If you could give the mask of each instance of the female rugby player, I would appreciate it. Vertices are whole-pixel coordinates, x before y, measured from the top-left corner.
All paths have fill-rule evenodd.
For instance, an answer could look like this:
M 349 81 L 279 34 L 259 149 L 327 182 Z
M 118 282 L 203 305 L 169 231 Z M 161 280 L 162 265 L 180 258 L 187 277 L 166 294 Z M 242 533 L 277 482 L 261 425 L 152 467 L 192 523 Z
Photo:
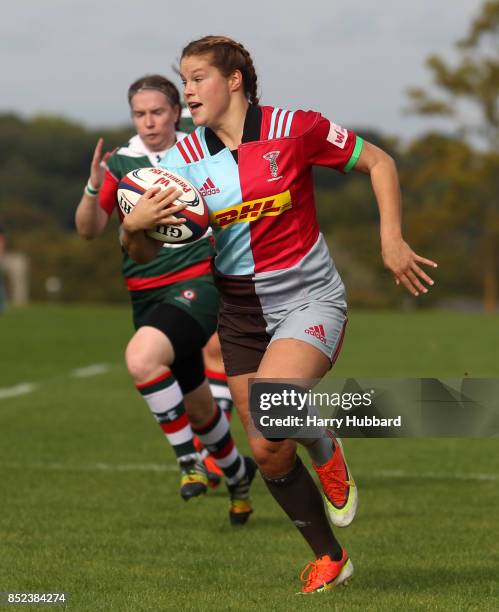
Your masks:
M 243 524 L 252 512 L 247 490 L 255 473 L 254 460 L 240 456 L 232 440 L 226 415 L 214 401 L 205 374 L 201 350 L 215 331 L 219 298 L 211 274 L 209 263 L 212 250 L 209 237 L 192 244 L 171 248 L 165 243 L 153 261 L 146 265 L 137 265 L 124 252 L 123 273 L 130 293 L 136 332 L 126 348 L 126 364 L 135 384 L 174 449 L 181 473 L 180 494 L 186 500 L 206 492 L 208 483 L 207 472 L 194 445 L 193 429 L 201 441 L 207 446 L 226 479 L 231 499 L 229 513 L 231 524 Z M 137 168 L 156 166 L 163 155 L 186 134 L 176 131 L 181 108 L 178 90 L 170 81 L 159 75 L 149 75 L 134 82 L 129 88 L 128 98 L 137 135 L 106 159 L 106 171 L 102 166 L 102 139 L 98 142 L 91 165 L 90 179 L 76 212 L 76 226 L 79 234 L 88 239 L 94 238 L 103 231 L 114 209 L 118 210 L 117 191 L 119 181 L 126 173 Z M 211 364 L 215 363 L 213 348 L 208 354 Z M 224 384 L 219 379 L 218 388 Z M 216 346 L 216 339 L 209 344 Z
M 221 294 L 218 329 L 232 396 L 248 433 L 252 450 L 268 489 L 308 542 L 317 559 L 309 566 L 302 593 L 327 590 L 346 581 L 354 572 L 349 556 L 333 535 L 318 488 L 296 453 L 296 440 L 273 441 L 254 435 L 249 414 L 248 379 L 300 379 L 306 381 L 323 377 L 333 365 L 342 343 L 346 321 L 345 289 L 317 225 L 313 192 L 312 165 L 327 166 L 343 172 L 354 170 L 369 174 L 379 207 L 382 258 L 386 267 L 414 296 L 434 283 L 419 265 L 437 265 L 413 252 L 402 236 L 399 187 L 395 163 L 385 152 L 315 112 L 258 106 L 257 77 L 250 55 L 242 45 L 224 36 L 209 36 L 189 43 L 182 51 L 180 68 L 186 101 L 197 130 L 169 150 L 160 164 L 180 174 L 199 187 L 209 179 L 217 191 L 206 197 L 214 227 L 217 251 L 212 268 Z M 346 527 L 353 519 L 357 504 L 357 490 L 342 453 L 340 443 L 329 431 L 319 438 L 302 441 L 311 457 L 323 490 L 325 504 L 332 524 Z M 173 204 L 178 192 L 172 189 L 159 193 L 154 189 L 147 191 L 124 222 L 126 247 L 132 257 L 145 262 L 157 252 L 158 246 L 142 231 L 160 223 L 179 224 L 172 216 L 185 206 Z

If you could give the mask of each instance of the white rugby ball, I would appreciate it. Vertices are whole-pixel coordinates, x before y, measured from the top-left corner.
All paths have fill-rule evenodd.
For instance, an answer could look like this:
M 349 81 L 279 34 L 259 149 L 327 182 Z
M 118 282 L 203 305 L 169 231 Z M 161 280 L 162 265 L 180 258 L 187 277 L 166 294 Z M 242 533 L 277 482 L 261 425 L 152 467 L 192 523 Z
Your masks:
M 209 211 L 203 197 L 196 188 L 187 180 L 178 174 L 166 169 L 153 167 L 135 169 L 124 176 L 118 186 L 117 196 L 120 209 L 125 215 L 129 214 L 145 191 L 153 187 L 160 187 L 163 191 L 171 186 L 181 190 L 182 194 L 173 203 L 187 203 L 187 208 L 173 215 L 179 218 L 186 218 L 185 222 L 179 225 L 159 225 L 153 230 L 147 230 L 146 234 L 159 241 L 175 244 L 184 244 L 192 242 L 202 237 L 207 230 L 209 223 Z

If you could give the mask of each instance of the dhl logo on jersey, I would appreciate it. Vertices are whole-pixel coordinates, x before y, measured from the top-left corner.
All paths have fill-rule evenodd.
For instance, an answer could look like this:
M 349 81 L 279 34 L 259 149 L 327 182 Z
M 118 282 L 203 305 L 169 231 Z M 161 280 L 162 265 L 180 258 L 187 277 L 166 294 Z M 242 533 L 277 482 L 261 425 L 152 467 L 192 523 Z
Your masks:
M 292 207 L 291 195 L 289 189 L 288 191 L 265 198 L 253 200 L 246 202 L 214 212 L 210 215 L 212 223 L 224 229 L 236 223 L 253 222 L 265 216 L 277 216 L 281 214 Z

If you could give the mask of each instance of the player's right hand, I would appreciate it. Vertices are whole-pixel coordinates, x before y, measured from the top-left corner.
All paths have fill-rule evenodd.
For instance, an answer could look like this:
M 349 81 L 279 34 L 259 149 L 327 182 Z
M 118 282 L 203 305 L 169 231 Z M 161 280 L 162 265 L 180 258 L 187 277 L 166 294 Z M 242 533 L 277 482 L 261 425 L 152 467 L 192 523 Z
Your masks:
M 158 187 L 153 187 L 145 192 L 139 199 L 130 213 L 123 218 L 123 226 L 126 231 L 133 232 L 153 229 L 158 225 L 179 225 L 185 222 L 185 218 L 172 216 L 176 213 L 179 213 L 187 207 L 186 203 L 174 204 L 175 200 L 182 194 L 182 191 L 174 187 L 170 187 L 163 191 Z
M 425 285 L 433 286 L 435 281 L 421 268 L 421 264 L 427 265 L 437 269 L 437 263 L 432 260 L 422 257 L 414 252 L 408 244 L 401 238 L 392 240 L 382 239 L 382 256 L 385 267 L 391 271 L 394 276 L 397 285 L 402 284 L 412 295 L 417 296 L 428 293 L 428 289 Z

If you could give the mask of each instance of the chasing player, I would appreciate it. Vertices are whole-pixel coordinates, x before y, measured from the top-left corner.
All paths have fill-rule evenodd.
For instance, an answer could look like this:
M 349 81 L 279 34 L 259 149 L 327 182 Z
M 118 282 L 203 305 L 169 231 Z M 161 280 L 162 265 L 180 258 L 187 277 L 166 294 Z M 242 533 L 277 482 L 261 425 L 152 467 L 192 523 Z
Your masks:
M 136 331 L 126 348 L 126 364 L 139 392 L 146 402 L 174 450 L 181 471 L 180 494 L 186 500 L 206 492 L 208 483 L 207 471 L 194 444 L 193 432 L 210 452 L 215 464 L 225 476 L 231 499 L 229 513 L 231 524 L 244 524 L 252 511 L 249 495 L 249 488 L 255 472 L 254 460 L 240 456 L 232 439 L 226 414 L 213 400 L 203 364 L 202 349 L 215 331 L 219 298 L 210 271 L 211 245 L 209 237 L 191 244 L 175 247 L 165 244 L 148 265 L 138 265 L 124 253 L 123 272 L 130 294 Z M 126 146 L 120 148 L 105 160 L 105 172 L 102 163 L 102 138 L 97 144 L 91 166 L 91 175 L 75 215 L 77 231 L 83 238 L 92 239 L 101 234 L 115 208 L 119 211 L 116 194 L 120 178 L 135 168 L 155 166 L 167 151 L 186 135 L 176 131 L 181 109 L 178 90 L 170 81 L 159 75 L 150 75 L 139 79 L 130 86 L 128 96 L 133 122 L 137 133 Z M 223 376 L 218 375 L 216 381 L 223 394 Z

